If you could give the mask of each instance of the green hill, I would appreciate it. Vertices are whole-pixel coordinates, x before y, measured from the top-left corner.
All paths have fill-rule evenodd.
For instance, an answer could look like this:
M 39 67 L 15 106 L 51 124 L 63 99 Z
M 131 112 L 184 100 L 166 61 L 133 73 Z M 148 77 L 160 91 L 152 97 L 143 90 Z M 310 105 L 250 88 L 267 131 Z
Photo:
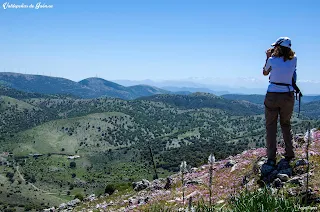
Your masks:
M 314 102 L 310 102 L 302 105 L 301 108 L 301 113 L 305 115 L 310 118 L 315 119 L 320 119 L 320 101 L 312 101 Z
M 127 87 L 120 85 L 116 83 L 99 78 L 89 78 L 82 80 L 79 82 L 74 82 L 74 81 L 62 78 L 45 76 L 39 75 L 34 75 L 14 73 L 6 72 L 0 72 L 0 85 L 8 87 L 22 91 L 31 93 L 50 94 L 58 95 L 59 94 L 77 96 L 81 98 L 87 98 L 110 97 L 125 99 L 134 99 L 143 96 L 148 96 L 156 94 L 160 94 L 171 93 L 171 92 L 158 88 L 146 85 L 139 85 Z M 1 88 L 0 91 L 1 94 Z
M 193 94 L 185 95 L 175 95 L 171 94 L 163 95 L 157 95 L 146 97 L 142 97 L 138 99 L 153 101 L 157 101 L 167 103 L 178 107 L 194 109 L 199 108 L 214 108 L 223 110 L 236 115 L 252 115 L 259 114 L 263 113 L 263 108 L 261 105 L 255 104 L 249 102 L 241 101 L 230 100 L 208 93 L 202 93 L 198 92 Z
M 5 96 L 0 96 L 0 141 L 5 136 L 13 136 L 13 133 L 26 129 L 36 126 L 46 121 L 51 120 L 57 118 L 55 114 L 50 113 L 50 111 L 45 111 L 38 107 L 21 100 L 20 100 Z
M 263 105 L 264 103 L 265 95 L 261 95 L 255 94 L 249 95 L 233 94 L 227 94 L 220 96 L 226 99 L 232 100 L 236 100 L 240 101 L 242 100 L 257 104 L 261 104 Z

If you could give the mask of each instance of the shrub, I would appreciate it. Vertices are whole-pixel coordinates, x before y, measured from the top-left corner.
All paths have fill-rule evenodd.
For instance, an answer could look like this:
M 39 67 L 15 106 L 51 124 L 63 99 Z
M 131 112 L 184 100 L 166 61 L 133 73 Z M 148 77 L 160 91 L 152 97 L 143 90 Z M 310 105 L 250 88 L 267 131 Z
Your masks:
M 83 201 L 84 197 L 81 193 L 77 193 L 75 196 L 75 198 L 79 199 L 79 200 Z
M 8 208 L 3 210 L 5 211 L 3 212 L 15 212 L 17 210 L 14 208 Z
M 30 211 L 34 208 L 33 205 L 32 205 L 28 204 L 30 205 L 25 205 L 24 210 L 26 211 Z
M 76 162 L 72 161 L 71 163 L 70 161 L 70 168 L 76 168 Z
M 6 177 L 10 179 L 14 177 L 14 173 L 10 172 L 7 172 L 6 175 Z
M 108 195 L 112 195 L 113 194 L 115 190 L 115 186 L 112 184 L 108 184 L 105 189 L 105 193 L 110 194 Z

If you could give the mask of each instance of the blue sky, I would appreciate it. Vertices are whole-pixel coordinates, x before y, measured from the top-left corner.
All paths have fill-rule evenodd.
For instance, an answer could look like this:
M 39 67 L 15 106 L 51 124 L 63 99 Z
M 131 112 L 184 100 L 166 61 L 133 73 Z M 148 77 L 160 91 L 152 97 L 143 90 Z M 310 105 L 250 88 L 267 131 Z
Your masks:
M 262 69 L 265 59 L 265 50 L 280 36 L 289 36 L 292 40 L 292 47 L 297 54 L 298 60 L 298 78 L 305 80 L 320 80 L 320 73 L 318 67 L 320 40 L 320 29 L 318 25 L 320 21 L 320 2 L 312 1 L 224 1 L 150 0 L 146 1 L 130 0 L 104 0 L 98 1 L 49 0 L 41 2 L 55 7 L 51 9 L 6 9 L 0 8 L 1 25 L 0 30 L 0 71 L 6 71 L 49 75 L 63 77 L 75 80 L 80 80 L 87 77 L 98 76 L 108 80 L 123 79 L 139 80 L 146 79 L 179 79 L 191 77 L 214 78 L 262 78 Z M 13 4 L 35 4 L 41 0 L 0 0 L 2 4 L 6 2 Z

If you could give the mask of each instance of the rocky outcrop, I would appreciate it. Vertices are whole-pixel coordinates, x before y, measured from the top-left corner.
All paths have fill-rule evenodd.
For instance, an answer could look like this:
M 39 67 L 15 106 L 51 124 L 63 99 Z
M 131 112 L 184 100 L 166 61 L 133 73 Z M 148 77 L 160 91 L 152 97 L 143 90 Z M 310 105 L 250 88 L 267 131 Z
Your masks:
M 140 191 L 145 189 L 149 187 L 150 186 L 150 182 L 148 180 L 144 179 L 142 181 L 134 182 L 132 184 L 133 189 L 136 191 Z
M 233 160 L 229 160 L 225 165 L 226 168 L 230 167 L 234 167 L 232 166 L 236 165 L 236 162 Z
M 287 186 L 287 192 L 289 196 L 299 196 L 303 201 L 312 202 L 320 202 L 320 199 L 316 192 L 315 192 L 310 188 L 307 189 L 306 186 L 307 176 L 311 177 L 313 175 L 312 172 L 307 173 L 307 167 L 305 166 L 310 163 L 305 159 L 298 159 L 290 164 L 294 164 L 292 169 L 289 162 L 282 158 L 276 166 L 269 166 L 264 163 L 261 167 L 262 168 L 260 180 L 260 185 L 262 186 L 269 185 L 275 189 L 279 189 Z M 261 166 L 261 160 L 257 163 Z M 265 162 L 266 160 L 262 160 Z

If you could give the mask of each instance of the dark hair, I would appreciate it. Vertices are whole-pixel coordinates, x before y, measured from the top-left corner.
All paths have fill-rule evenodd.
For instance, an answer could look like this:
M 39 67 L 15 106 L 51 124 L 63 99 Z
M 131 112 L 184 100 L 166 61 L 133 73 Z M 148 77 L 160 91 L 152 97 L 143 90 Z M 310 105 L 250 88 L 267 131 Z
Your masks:
M 290 49 L 290 48 L 278 45 L 279 46 L 275 46 L 272 56 L 277 57 L 283 57 L 284 61 L 291 60 L 294 58 L 295 54 L 295 52 Z

